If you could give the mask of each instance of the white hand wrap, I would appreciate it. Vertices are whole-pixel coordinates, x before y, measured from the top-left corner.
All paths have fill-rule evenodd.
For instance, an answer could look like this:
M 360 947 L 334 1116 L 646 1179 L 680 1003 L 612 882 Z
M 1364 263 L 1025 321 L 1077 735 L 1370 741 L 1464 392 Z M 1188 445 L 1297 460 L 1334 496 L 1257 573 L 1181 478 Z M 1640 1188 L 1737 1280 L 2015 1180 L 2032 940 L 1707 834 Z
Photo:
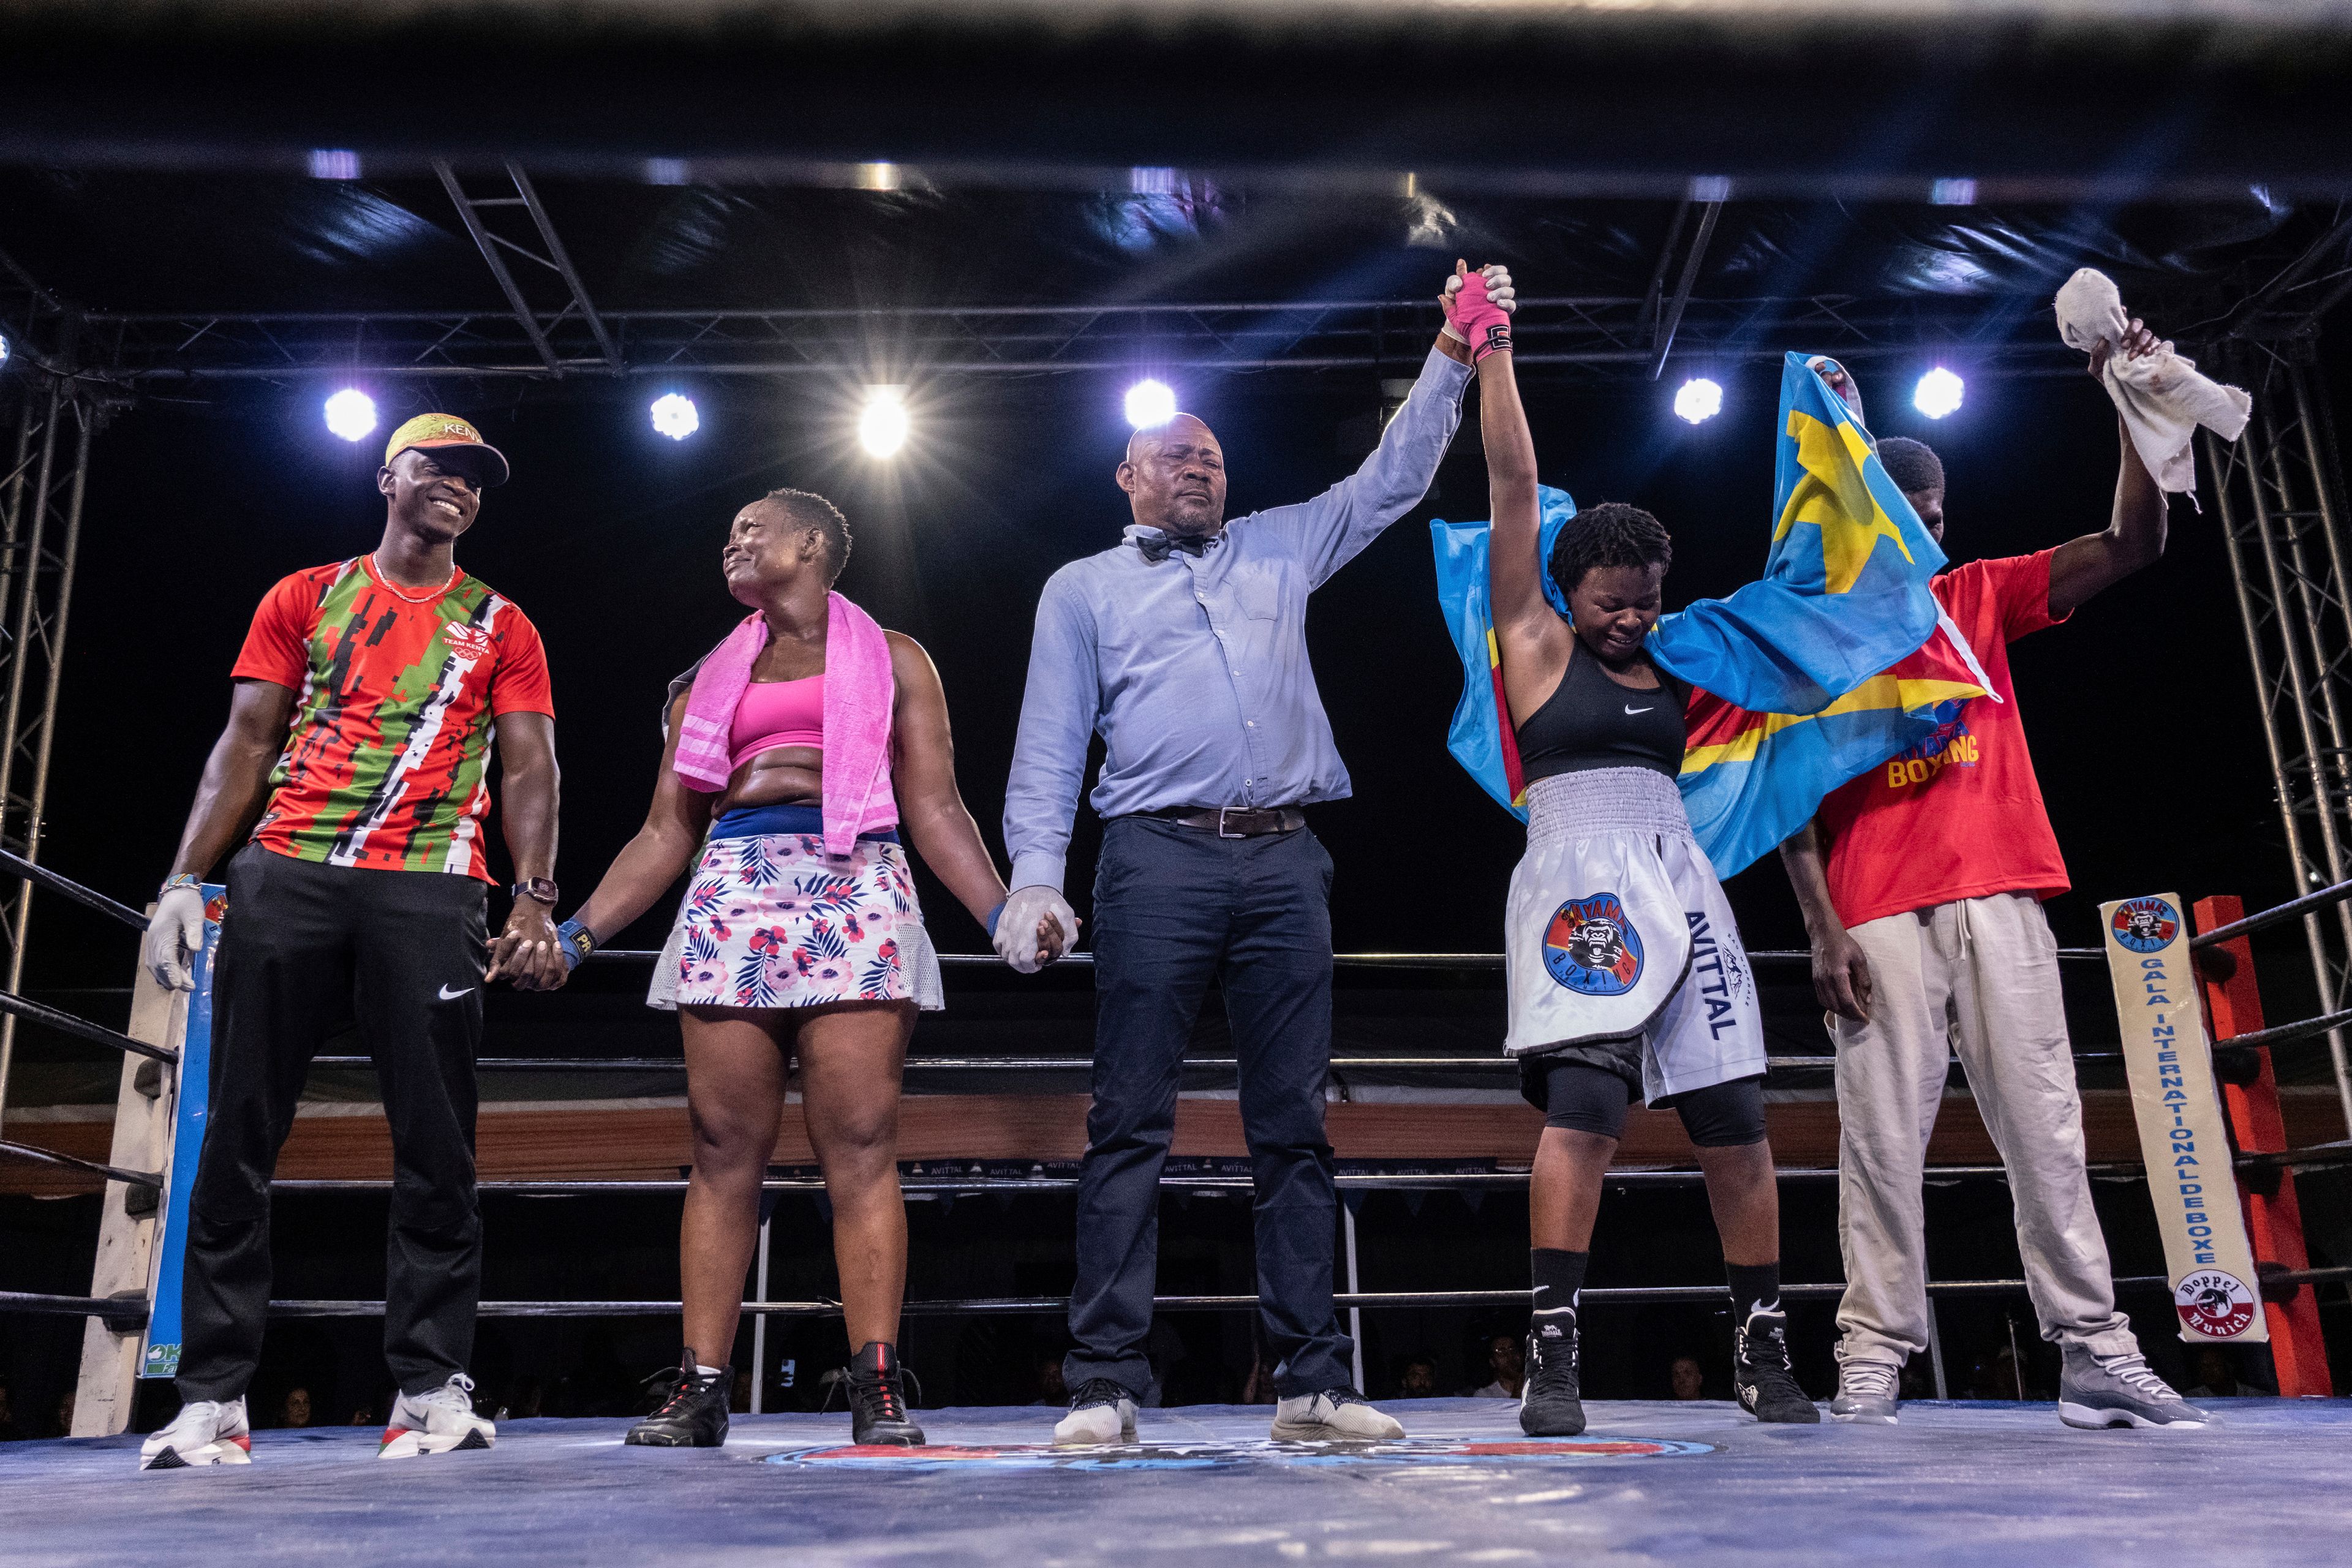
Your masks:
M 142 963 L 159 984 L 170 990 L 187 991 L 194 989 L 189 959 L 202 946 L 205 900 L 200 889 L 180 885 L 164 889 L 160 895 L 142 945 Z
M 997 922 L 993 943 L 997 954 L 1019 973 L 1035 973 L 1039 969 L 1037 927 L 1043 919 L 1051 916 L 1063 932 L 1064 952 L 1075 941 L 1078 927 L 1075 912 L 1057 889 L 1044 885 L 1033 885 L 1017 889 L 1010 895 Z

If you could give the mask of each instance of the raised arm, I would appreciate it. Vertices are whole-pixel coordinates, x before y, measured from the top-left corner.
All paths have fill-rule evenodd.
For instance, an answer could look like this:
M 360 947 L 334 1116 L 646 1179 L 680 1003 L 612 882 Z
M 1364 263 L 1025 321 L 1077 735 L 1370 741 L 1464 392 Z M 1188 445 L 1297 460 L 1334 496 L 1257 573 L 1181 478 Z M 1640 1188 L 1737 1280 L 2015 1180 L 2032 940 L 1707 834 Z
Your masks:
M 1543 594 L 1536 450 L 1517 384 L 1512 351 L 1506 346 L 1488 353 L 1477 363 L 1482 443 L 1487 468 L 1491 530 L 1487 554 L 1490 605 L 1502 658 L 1505 686 L 1515 723 L 1540 703 L 1555 683 L 1574 635 Z
M 690 693 L 682 690 L 672 703 L 667 727 L 667 734 L 647 816 L 639 831 L 616 856 L 589 900 L 573 915 L 600 944 L 633 922 L 672 886 L 688 867 L 706 834 L 716 795 L 687 787 L 673 767 L 677 739 Z
M 1386 426 L 1376 447 L 1357 471 L 1312 500 L 1256 513 L 1250 522 L 1279 534 L 1307 567 L 1310 587 L 1318 587 L 1425 497 L 1459 425 L 1462 395 L 1469 377 L 1470 353 L 1460 340 L 1441 332 L 1404 404 Z
M 2104 531 L 2072 540 L 2055 549 L 2051 563 L 2049 609 L 2053 618 L 2063 618 L 2102 590 L 2161 558 L 2167 541 L 2167 504 L 2165 496 L 2142 462 L 2119 416 L 2117 424 L 2121 458 L 2110 522 Z M 2141 321 L 2134 318 L 2120 347 L 2132 359 L 2166 348 Z M 2091 374 L 2099 378 L 2110 353 L 2103 342 L 2091 355 Z
M 235 682 L 230 716 L 208 757 L 171 869 L 172 878 L 205 879 L 235 845 L 247 836 L 266 804 L 270 773 L 285 746 L 295 699 L 293 689 L 270 681 L 247 679 Z M 183 991 L 193 987 L 187 958 L 202 942 L 203 898 L 194 888 L 167 888 L 143 943 L 142 961 L 160 984 Z

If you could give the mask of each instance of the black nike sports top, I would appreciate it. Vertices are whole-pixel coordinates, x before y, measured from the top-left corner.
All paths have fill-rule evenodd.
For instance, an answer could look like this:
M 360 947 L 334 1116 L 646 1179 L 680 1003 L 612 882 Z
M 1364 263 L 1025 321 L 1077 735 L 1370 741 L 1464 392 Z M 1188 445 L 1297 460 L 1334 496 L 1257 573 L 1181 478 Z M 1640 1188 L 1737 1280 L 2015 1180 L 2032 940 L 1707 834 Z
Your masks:
M 1523 778 L 1528 782 L 1562 773 L 1620 767 L 1647 767 L 1674 779 L 1679 776 L 1685 745 L 1685 687 L 1659 672 L 1662 685 L 1657 690 L 1637 690 L 1612 681 L 1593 654 L 1580 642 L 1573 648 L 1565 673 L 1551 696 L 1517 729 Z

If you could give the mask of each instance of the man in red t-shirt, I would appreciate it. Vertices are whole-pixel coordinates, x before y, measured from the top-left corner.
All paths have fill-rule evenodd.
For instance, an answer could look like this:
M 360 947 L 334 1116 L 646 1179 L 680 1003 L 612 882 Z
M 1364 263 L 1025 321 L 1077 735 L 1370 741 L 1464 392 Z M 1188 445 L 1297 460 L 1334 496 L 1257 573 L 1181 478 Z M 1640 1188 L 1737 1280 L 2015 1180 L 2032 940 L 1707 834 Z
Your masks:
M 1834 792 L 1781 852 L 1807 922 L 1817 988 L 1836 1049 L 1842 1244 L 1847 1285 L 1839 1310 L 1841 1387 L 1831 1412 L 1838 1420 L 1894 1423 L 1903 1363 L 1929 1342 L 1922 1201 L 1925 1156 L 1954 1049 L 2008 1173 L 2023 1268 L 2044 1338 L 2062 1346 L 2061 1419 L 2080 1426 L 2198 1425 L 2205 1418 L 2148 1370 L 2126 1318 L 2115 1309 L 2112 1272 L 2087 1180 L 2079 1100 L 2053 937 L 2040 903 L 2070 886 L 2032 768 L 2011 680 L 2007 644 L 2060 622 L 2097 592 L 2159 558 L 2166 540 L 2165 498 L 2125 437 L 2111 521 L 2105 530 L 2028 556 L 1971 562 L 1934 578 L 1931 590 L 1981 665 L 1990 689 L 1924 742 Z M 1885 468 L 1939 542 L 1944 532 L 1944 473 L 1935 453 L 1920 442 L 1890 437 L 1878 444 Z M 2125 353 L 2151 353 L 2156 341 L 2135 321 Z
M 214 970 L 209 1110 L 186 1221 L 179 1415 L 142 1447 L 142 1469 L 249 1461 L 245 1392 L 257 1363 L 270 1290 L 269 1187 L 313 1055 L 330 1036 L 354 1023 L 380 1078 L 395 1159 L 385 1308 L 385 1358 L 401 1388 L 379 1452 L 387 1458 L 491 1446 L 494 1428 L 473 1412 L 467 1373 L 478 1299 L 481 1242 L 473 1151 L 482 985 L 503 974 L 526 989 L 560 984 L 563 970 L 553 926 L 557 778 L 547 664 L 539 635 L 520 609 L 454 565 L 453 544 L 476 521 L 483 488 L 507 479 L 507 461 L 464 420 L 431 413 L 395 431 L 376 479 L 388 508 L 382 544 L 370 555 L 293 574 L 264 597 L 236 663 L 230 721 L 209 757 L 142 957 L 160 984 L 189 990 L 188 955 L 202 944 L 205 877 L 238 841 Z M 503 834 L 518 876 L 505 931 L 486 955 L 487 859 L 480 840 L 493 737 L 502 753 Z

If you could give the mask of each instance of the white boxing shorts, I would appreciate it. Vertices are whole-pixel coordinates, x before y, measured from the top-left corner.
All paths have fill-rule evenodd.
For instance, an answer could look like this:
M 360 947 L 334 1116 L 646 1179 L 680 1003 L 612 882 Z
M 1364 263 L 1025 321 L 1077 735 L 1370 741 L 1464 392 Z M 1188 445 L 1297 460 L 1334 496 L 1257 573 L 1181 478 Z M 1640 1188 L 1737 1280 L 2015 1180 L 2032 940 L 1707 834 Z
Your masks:
M 1640 1039 L 1645 1101 L 1763 1073 L 1766 1055 L 1757 986 L 1721 885 L 1694 838 L 1676 784 L 1653 769 L 1612 768 L 1554 775 L 1528 785 L 1528 849 L 1513 874 L 1507 904 L 1506 951 L 1510 1017 L 1506 1053 L 1521 1058 L 1599 1041 Z

